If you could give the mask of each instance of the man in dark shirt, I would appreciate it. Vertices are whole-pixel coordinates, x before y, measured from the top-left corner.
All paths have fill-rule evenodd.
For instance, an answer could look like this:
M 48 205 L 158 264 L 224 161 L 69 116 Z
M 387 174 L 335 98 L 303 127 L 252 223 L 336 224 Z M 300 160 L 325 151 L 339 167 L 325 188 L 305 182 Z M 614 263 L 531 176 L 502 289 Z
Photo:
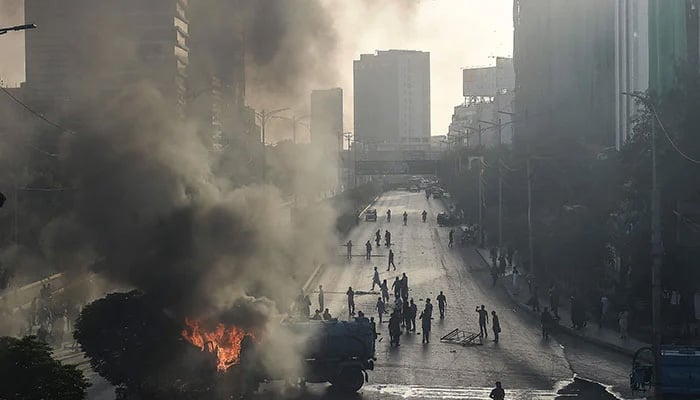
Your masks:
M 353 287 L 349 287 L 348 291 L 346 292 L 348 305 L 348 311 L 350 316 L 355 314 L 355 313 L 354 292 L 352 288 Z
M 446 302 L 446 298 L 442 291 L 440 291 L 440 293 L 437 297 L 438 304 L 439 308 L 440 316 L 441 319 L 444 319 Z
M 492 390 L 489 396 L 491 399 L 496 400 L 504 400 L 505 398 L 505 393 L 504 389 L 503 389 L 500 381 L 496 381 L 496 387 Z
M 485 309 L 485 305 L 481 305 L 481 308 L 476 307 L 476 311 L 479 315 L 480 336 L 484 337 L 488 337 L 488 313 Z

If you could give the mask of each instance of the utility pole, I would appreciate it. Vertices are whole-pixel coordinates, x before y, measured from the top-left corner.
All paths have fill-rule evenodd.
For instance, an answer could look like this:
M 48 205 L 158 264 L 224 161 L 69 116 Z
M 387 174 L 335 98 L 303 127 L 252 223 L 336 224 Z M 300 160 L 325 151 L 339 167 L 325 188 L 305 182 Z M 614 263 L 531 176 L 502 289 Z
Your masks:
M 480 123 L 478 126 L 478 144 L 480 148 L 482 145 L 482 128 Z
M 482 209 L 483 205 L 483 184 L 482 180 L 483 166 L 483 159 L 479 157 L 479 173 L 477 174 L 478 194 L 478 215 L 479 225 L 480 241 L 480 245 L 483 249 L 484 244 L 483 223 L 483 213 Z
M 661 380 L 661 329 L 662 325 L 661 314 L 661 297 L 662 293 L 661 276 L 661 269 L 663 261 L 663 247 L 661 233 L 660 202 L 657 175 L 656 144 L 656 111 L 652 109 L 654 116 L 651 126 L 652 185 L 651 212 L 651 245 L 652 267 L 651 275 L 652 285 L 652 343 L 655 360 L 654 366 L 655 380 L 655 399 L 662 399 L 660 378 Z
M 498 118 L 498 138 L 499 142 L 498 155 L 499 153 L 498 161 L 499 165 L 498 166 L 499 179 L 498 183 L 499 199 L 498 220 L 499 248 L 499 252 L 503 247 L 502 236 L 503 204 L 502 189 L 503 183 L 502 174 L 503 176 L 501 155 L 502 137 L 502 131 L 501 118 Z
M 534 254 L 532 223 L 532 187 L 531 166 L 531 162 L 529 155 L 526 161 L 527 187 L 527 212 L 528 234 L 529 262 L 530 273 L 534 273 Z

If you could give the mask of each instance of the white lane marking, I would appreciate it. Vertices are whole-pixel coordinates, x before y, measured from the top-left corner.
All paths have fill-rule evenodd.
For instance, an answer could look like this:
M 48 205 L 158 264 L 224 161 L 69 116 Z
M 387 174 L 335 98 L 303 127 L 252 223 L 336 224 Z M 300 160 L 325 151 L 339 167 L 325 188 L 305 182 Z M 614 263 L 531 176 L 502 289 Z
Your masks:
M 488 398 L 490 393 L 493 388 L 477 387 L 429 387 L 414 385 L 397 385 L 389 384 L 383 385 L 368 385 L 363 388 L 364 391 L 368 391 L 405 398 L 430 399 L 475 399 L 475 400 Z M 552 390 L 514 389 L 506 389 L 506 397 L 509 399 L 547 400 L 554 399 L 558 397 L 568 397 L 570 396 L 558 394 Z

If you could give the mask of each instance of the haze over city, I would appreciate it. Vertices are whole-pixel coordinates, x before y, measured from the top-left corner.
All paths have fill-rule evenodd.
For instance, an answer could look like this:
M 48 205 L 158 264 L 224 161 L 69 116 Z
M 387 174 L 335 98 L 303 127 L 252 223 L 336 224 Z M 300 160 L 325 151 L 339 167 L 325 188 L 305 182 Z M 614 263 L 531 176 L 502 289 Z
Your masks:
M 700 0 L 0 0 L 0 400 L 234 400 L 423 400 L 428 399 L 573 400 L 696 399 L 700 391 L 700 112 Z

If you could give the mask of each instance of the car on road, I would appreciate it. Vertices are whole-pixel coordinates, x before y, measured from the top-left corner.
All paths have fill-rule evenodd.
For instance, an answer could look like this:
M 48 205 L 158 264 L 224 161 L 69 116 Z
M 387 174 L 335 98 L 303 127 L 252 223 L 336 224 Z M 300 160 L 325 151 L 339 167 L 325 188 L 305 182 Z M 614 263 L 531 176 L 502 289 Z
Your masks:
M 409 188 L 409 192 L 414 192 L 412 193 L 418 192 L 421 190 L 416 186 L 415 185 L 410 187 Z
M 443 197 L 444 193 L 442 189 L 437 188 L 433 188 L 432 193 L 433 200 L 434 199 L 438 199 Z
M 376 222 L 377 220 L 377 210 L 375 209 L 370 209 L 365 212 L 365 221 L 372 221 Z

